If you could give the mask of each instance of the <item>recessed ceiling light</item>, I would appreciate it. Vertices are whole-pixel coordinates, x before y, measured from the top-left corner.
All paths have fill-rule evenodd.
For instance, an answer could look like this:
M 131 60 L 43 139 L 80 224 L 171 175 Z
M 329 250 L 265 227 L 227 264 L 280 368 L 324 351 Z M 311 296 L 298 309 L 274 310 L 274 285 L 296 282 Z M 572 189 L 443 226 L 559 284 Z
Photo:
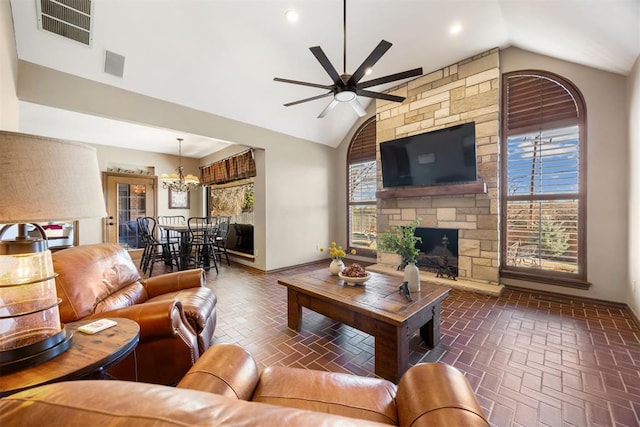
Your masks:
M 368 67 L 367 69 L 366 67 L 365 74 L 366 75 L 368 75 L 372 74 L 373 70 L 373 68 L 372 67 Z
M 459 23 L 455 23 L 453 24 L 452 24 L 449 30 L 449 32 L 451 35 L 455 35 L 460 33 L 461 32 L 463 28 L 461 24 Z
M 296 10 L 290 9 L 285 12 L 285 16 L 286 20 L 290 22 L 294 22 L 298 21 L 299 17 L 299 16 Z

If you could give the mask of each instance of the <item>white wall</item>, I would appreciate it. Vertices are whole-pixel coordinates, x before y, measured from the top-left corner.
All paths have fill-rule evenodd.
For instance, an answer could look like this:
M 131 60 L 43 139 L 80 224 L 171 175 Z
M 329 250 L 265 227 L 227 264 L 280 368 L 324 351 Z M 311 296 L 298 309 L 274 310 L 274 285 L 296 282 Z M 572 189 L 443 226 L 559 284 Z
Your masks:
M 515 48 L 509 48 L 500 52 L 501 73 L 526 69 L 546 70 L 560 75 L 570 80 L 581 91 L 586 103 L 587 133 L 587 275 L 592 285 L 588 292 L 532 283 L 522 283 L 505 279 L 504 284 L 522 285 L 531 288 L 617 302 L 627 302 L 629 283 L 627 249 L 629 234 L 628 216 L 629 212 L 629 188 L 627 180 L 629 167 L 629 117 L 627 111 L 627 80 L 624 76 L 594 69 L 536 54 Z
M 628 262 L 629 268 L 629 282 L 627 288 L 627 298 L 626 302 L 638 318 L 640 318 L 640 56 L 636 61 L 633 69 L 628 78 L 629 108 L 629 145 L 630 149 L 628 162 L 629 168 L 629 234 L 628 238 L 629 246 Z
M 15 39 L 13 29 L 13 22 L 9 0 L 0 0 L 0 109 L 0 130 L 19 131 L 18 99 L 16 93 L 16 87 L 18 63 L 17 56 Z

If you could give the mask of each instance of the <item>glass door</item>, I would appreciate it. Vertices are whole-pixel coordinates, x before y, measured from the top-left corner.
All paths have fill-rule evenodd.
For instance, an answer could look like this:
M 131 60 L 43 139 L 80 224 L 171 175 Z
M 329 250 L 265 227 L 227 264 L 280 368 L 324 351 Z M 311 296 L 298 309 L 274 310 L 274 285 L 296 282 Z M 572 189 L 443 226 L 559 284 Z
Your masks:
M 107 241 L 117 243 L 132 251 L 143 249 L 143 243 L 137 229 L 136 218 L 148 216 L 156 218 L 156 198 L 155 190 L 156 186 L 156 178 L 132 176 L 123 174 L 105 173 L 105 177 L 107 200 Z

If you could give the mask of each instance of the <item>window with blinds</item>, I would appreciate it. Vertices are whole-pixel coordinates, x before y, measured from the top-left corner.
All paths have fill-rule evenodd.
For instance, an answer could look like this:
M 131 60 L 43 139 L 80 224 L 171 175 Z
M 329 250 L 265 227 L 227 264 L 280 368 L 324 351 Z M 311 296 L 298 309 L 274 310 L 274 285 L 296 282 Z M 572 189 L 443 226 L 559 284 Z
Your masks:
M 348 171 L 348 218 L 349 246 L 356 249 L 359 253 L 376 250 L 376 200 L 377 178 L 376 151 L 376 126 L 375 119 L 370 119 L 356 133 L 351 143 L 347 157 Z
M 502 178 L 502 252 L 501 275 L 577 287 L 586 286 L 584 211 L 586 196 L 583 186 L 585 170 L 584 103 L 580 94 L 571 83 L 558 76 L 542 72 L 517 72 L 504 75 L 505 103 L 502 149 L 503 165 Z

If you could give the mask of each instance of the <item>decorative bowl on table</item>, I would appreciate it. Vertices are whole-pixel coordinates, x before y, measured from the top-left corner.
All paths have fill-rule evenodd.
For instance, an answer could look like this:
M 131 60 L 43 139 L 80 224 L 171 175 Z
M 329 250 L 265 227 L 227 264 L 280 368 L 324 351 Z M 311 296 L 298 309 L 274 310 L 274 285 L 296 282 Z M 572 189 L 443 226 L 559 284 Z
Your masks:
M 352 286 L 361 285 L 365 282 L 371 277 L 371 273 L 365 271 L 363 267 L 356 263 L 353 263 L 348 267 L 339 272 L 338 276 L 348 285 Z
M 338 275 L 340 279 L 342 279 L 347 285 L 354 286 L 362 285 L 371 277 L 371 273 L 367 272 L 366 271 L 365 276 L 361 277 L 352 277 L 344 275 L 343 275 L 341 271 Z

